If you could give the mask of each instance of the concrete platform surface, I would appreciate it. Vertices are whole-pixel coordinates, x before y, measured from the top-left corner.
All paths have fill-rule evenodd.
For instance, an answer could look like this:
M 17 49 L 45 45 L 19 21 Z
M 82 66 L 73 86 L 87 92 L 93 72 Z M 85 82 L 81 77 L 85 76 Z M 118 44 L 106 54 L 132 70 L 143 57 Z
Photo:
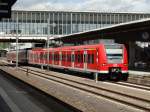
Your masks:
M 0 71 L 0 112 L 62 112 L 60 111 L 69 112 L 77 112 L 71 108 L 68 107 L 62 103 L 53 98 L 46 94 L 32 87 L 27 84 L 22 82 L 22 81 L 16 79 L 11 76 L 5 74 L 4 72 Z

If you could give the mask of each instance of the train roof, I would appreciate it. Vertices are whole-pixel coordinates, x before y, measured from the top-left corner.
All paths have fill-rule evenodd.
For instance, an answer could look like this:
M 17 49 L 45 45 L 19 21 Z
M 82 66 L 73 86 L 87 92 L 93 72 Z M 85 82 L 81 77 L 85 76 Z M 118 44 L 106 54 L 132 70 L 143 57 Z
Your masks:
M 113 44 L 106 44 L 98 43 L 100 44 L 86 45 L 72 46 L 65 46 L 54 48 L 49 48 L 49 50 L 53 50 L 58 51 L 64 49 L 64 50 L 73 49 L 83 49 L 94 48 L 104 45 L 110 45 L 114 46 L 119 45 L 119 46 L 124 44 L 111 43 Z M 33 48 L 32 51 L 41 51 L 42 52 L 43 51 L 47 51 L 47 48 Z
M 95 48 L 103 45 L 110 45 L 114 46 L 119 45 L 119 46 L 124 44 L 115 44 L 117 43 L 111 44 L 103 44 L 99 43 L 101 44 L 88 45 L 84 45 L 76 46 L 66 46 L 62 47 L 54 48 L 56 50 L 67 49 L 78 49 L 76 48 L 81 49 Z M 53 48 L 50 48 L 50 50 L 53 49 Z

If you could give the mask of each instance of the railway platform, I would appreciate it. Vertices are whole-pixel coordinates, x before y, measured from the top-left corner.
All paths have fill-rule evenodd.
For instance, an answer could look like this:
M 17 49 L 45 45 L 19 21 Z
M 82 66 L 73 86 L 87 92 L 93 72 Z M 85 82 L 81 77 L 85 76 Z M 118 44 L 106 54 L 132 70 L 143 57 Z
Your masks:
M 115 83 L 109 82 L 101 82 L 95 83 L 95 81 L 90 79 L 78 77 L 70 75 L 64 75 L 63 73 L 59 73 L 51 71 L 47 71 L 32 67 L 22 67 L 17 69 L 13 67 L 4 66 L 0 66 L 2 70 L 8 73 L 12 76 L 17 78 L 29 84 L 58 99 L 65 103 L 66 103 L 84 112 L 105 112 L 103 111 L 111 112 L 113 111 L 118 112 L 122 111 L 135 112 L 142 112 L 149 111 L 150 109 L 150 100 L 149 102 L 150 97 L 149 90 L 150 92 L 150 87 L 141 86 L 141 85 Z
M 150 72 L 146 72 L 140 71 L 129 70 L 129 75 L 128 82 L 138 84 L 149 86 L 150 86 Z
M 67 112 L 79 112 L 74 109 L 70 107 L 69 107 L 61 102 L 40 91 L 17 79 L 0 70 L 0 112 L 58 112 L 62 111 Z

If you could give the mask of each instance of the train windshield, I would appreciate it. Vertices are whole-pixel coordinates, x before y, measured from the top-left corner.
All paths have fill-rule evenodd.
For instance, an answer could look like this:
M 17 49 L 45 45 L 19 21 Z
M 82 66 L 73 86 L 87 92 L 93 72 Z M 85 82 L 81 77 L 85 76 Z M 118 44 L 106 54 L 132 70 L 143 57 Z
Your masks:
M 107 58 L 109 64 L 110 63 L 122 63 L 123 61 L 123 46 L 118 44 L 116 45 L 105 45 Z

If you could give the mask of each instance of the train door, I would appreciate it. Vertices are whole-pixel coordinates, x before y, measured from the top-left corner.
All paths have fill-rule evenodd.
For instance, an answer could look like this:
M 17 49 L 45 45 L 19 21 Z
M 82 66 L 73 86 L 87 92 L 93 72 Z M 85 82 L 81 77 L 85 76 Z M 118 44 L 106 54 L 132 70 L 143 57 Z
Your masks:
M 95 49 L 89 49 L 91 50 L 87 50 L 87 68 L 91 70 L 97 70 L 98 59 L 97 50 Z
M 71 67 L 72 66 L 71 59 L 71 51 L 67 51 L 67 55 L 66 53 L 67 57 L 67 67 Z
M 84 50 L 84 62 L 83 60 L 84 64 L 84 70 L 87 70 L 87 50 Z
M 52 65 L 54 65 L 54 51 L 52 51 Z
M 54 59 L 55 63 L 53 64 L 58 65 L 59 65 L 59 51 L 56 51 L 54 55 Z
M 83 53 L 84 55 L 83 50 L 79 50 L 81 51 L 75 51 L 75 62 L 74 67 L 79 68 L 84 68 L 83 59 Z
M 62 64 L 61 62 L 62 66 L 65 66 L 65 51 L 62 51 L 62 62 L 61 60 Z

